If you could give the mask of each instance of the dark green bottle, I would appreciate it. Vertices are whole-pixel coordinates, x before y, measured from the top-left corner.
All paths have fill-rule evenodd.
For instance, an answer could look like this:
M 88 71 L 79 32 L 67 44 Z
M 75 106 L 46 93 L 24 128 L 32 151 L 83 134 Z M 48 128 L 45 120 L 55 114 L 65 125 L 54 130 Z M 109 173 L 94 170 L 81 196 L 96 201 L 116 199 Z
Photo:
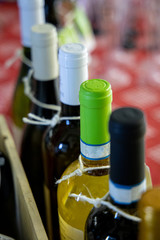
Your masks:
M 143 112 L 139 109 L 126 107 L 127 108 L 120 108 L 114 111 L 111 115 L 109 124 L 109 128 L 111 139 L 111 154 L 110 163 L 111 167 L 110 171 L 109 190 L 109 195 L 107 199 L 111 203 L 125 212 L 137 217 L 137 204 L 142 194 L 146 189 L 144 153 L 144 137 L 146 125 Z M 93 208 L 89 215 L 86 223 L 85 236 L 85 240 L 95 240 L 99 239 L 104 240 L 137 240 L 138 236 L 139 222 L 128 219 L 123 216 L 116 211 L 109 208 L 103 205 L 98 208 Z
M 45 132 L 42 144 L 43 144 L 44 167 L 45 171 L 44 188 L 46 203 L 47 227 L 48 234 L 50 239 L 54 239 L 56 240 L 60 239 L 59 234 L 58 216 L 57 207 L 57 185 L 55 184 L 55 180 L 60 178 L 63 172 L 70 163 L 77 159 L 80 153 L 80 146 L 79 142 L 80 134 L 80 119 L 74 120 L 68 118 L 71 117 L 80 117 L 79 90 L 80 86 L 82 82 L 88 79 L 88 55 L 86 47 L 84 45 L 76 43 L 70 43 L 62 46 L 59 51 L 60 79 L 60 90 L 61 112 L 61 117 L 65 117 L 67 118 L 59 122 L 53 127 L 49 127 Z
M 58 76 L 59 72 L 58 70 L 57 47 L 57 35 L 56 28 L 51 24 L 42 24 L 40 25 L 36 25 L 32 27 L 31 35 L 32 39 L 32 53 L 33 67 L 34 71 L 32 83 L 34 97 L 42 103 L 53 105 L 59 105 L 59 92 L 58 87 L 59 81 Z M 22 141 L 20 154 L 23 166 L 27 175 L 34 197 L 41 216 L 44 224 L 45 224 L 44 204 L 43 185 L 43 167 L 42 160 L 41 143 L 43 134 L 47 126 L 27 124 L 24 130 Z M 51 119 L 57 111 L 55 110 L 47 109 L 32 102 L 31 113 L 43 118 Z

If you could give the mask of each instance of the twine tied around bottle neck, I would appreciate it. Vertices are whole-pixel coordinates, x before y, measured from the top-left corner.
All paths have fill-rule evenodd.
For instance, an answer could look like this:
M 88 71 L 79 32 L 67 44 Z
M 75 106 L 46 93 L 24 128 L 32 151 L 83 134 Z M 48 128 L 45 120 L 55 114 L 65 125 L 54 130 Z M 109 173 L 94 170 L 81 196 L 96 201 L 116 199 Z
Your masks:
M 25 94 L 32 102 L 40 107 L 51 110 L 57 111 L 57 113 L 51 119 L 47 119 L 37 116 L 34 114 L 30 113 L 28 114 L 28 118 L 24 117 L 23 120 L 24 123 L 35 125 L 41 125 L 54 127 L 58 122 L 65 120 L 80 120 L 80 116 L 68 116 L 62 117 L 60 116 L 61 108 L 60 106 L 52 104 L 47 104 L 40 101 L 35 98 L 32 93 L 31 88 L 31 78 L 33 74 L 33 69 L 29 69 L 27 76 L 26 75 L 23 79 L 24 87 L 24 92 Z
M 96 170 L 105 169 L 109 169 L 110 167 L 109 165 L 105 166 L 92 167 L 84 168 L 84 166 L 82 161 L 82 157 L 80 154 L 78 159 L 79 161 L 79 168 L 78 168 L 74 171 L 67 175 L 62 176 L 62 178 L 58 180 L 57 180 L 55 184 L 59 184 L 64 181 L 69 179 L 70 178 L 74 176 L 82 176 L 82 174 L 88 171 Z
M 81 194 L 81 193 L 79 194 L 75 194 L 73 193 L 68 196 L 71 197 L 75 198 L 76 201 L 85 201 L 93 205 L 94 205 L 94 207 L 98 208 L 102 205 L 106 206 L 110 209 L 116 212 L 123 217 L 129 220 L 137 222 L 139 222 L 142 220 L 139 217 L 131 215 L 114 205 L 110 202 L 106 200 L 109 194 L 109 191 L 104 197 L 100 198 L 95 198 L 97 199 L 87 197 L 87 196 Z
M 13 56 L 12 56 L 5 62 L 4 67 L 7 69 L 11 67 L 18 59 L 21 59 L 22 62 L 27 65 L 27 66 L 32 67 L 32 63 L 31 60 L 26 57 L 23 53 L 23 52 L 22 48 L 20 48 L 16 49 L 16 50 Z
M 23 122 L 28 124 L 37 125 L 49 126 L 53 127 L 59 122 L 65 120 L 79 120 L 80 118 L 79 116 L 71 117 L 65 116 L 67 117 L 60 117 L 60 112 L 58 112 L 58 113 L 54 115 L 52 119 L 46 119 L 38 116 L 32 113 L 30 113 L 28 114 L 28 118 L 24 117 L 23 120 Z

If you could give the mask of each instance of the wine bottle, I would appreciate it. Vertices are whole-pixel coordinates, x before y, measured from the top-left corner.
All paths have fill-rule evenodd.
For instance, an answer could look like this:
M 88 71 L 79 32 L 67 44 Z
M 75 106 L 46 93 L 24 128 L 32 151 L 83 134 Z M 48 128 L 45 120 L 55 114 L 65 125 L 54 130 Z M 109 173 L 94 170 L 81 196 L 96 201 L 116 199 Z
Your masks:
M 87 217 L 92 207 L 91 204 L 75 200 L 74 198 L 70 197 L 70 194 L 82 194 L 87 196 L 100 197 L 104 196 L 108 190 L 109 181 L 108 172 L 110 149 L 110 139 L 108 131 L 108 123 L 111 110 L 112 92 L 110 84 L 107 81 L 99 79 L 91 79 L 93 80 L 88 80 L 81 84 L 79 93 L 80 107 L 80 147 L 81 153 L 80 158 L 83 164 L 83 169 L 87 171 L 80 176 L 73 176 L 68 179 L 61 182 L 58 186 L 58 208 L 61 240 L 66 239 L 74 239 L 79 240 L 84 239 L 84 228 Z M 80 167 L 80 161 L 76 160 L 63 172 L 62 177 L 71 173 Z M 92 170 L 89 168 L 100 167 L 102 166 L 106 169 L 94 169 Z
M 31 45 L 30 30 L 32 25 L 45 23 L 44 22 L 44 0 L 18 0 L 18 4 L 20 17 L 21 31 L 21 40 L 23 48 L 23 50 L 22 48 L 23 54 L 18 77 L 15 87 L 13 95 L 12 107 L 11 111 L 12 111 L 11 115 L 13 124 L 12 125 L 12 130 L 15 142 L 18 151 L 19 153 L 20 147 L 24 125 L 22 118 L 26 116 L 29 112 L 31 102 L 24 92 L 24 88 L 23 77 L 25 77 L 31 67 Z
M 81 83 L 88 79 L 88 55 L 86 47 L 84 45 L 77 43 L 70 43 L 62 46 L 59 50 L 59 57 L 60 79 L 60 90 L 61 112 L 60 117 L 66 118 L 57 123 L 54 127 L 50 126 L 46 131 L 44 135 L 42 144 L 43 152 L 43 158 L 45 173 L 44 189 L 45 193 L 46 204 L 46 212 L 48 224 L 47 225 L 47 229 L 50 239 L 54 239 L 59 240 L 58 212 L 57 214 L 57 185 L 55 185 L 55 179 L 59 179 L 66 168 L 70 163 L 77 159 L 80 153 L 79 139 L 80 137 L 80 121 L 78 117 L 80 116 L 80 107 L 78 95 L 79 95 L 79 90 Z M 69 119 L 72 117 L 76 117 L 76 119 Z
M 18 229 L 16 213 L 15 194 L 14 188 L 13 179 L 11 168 L 8 158 L 0 151 L 0 180 L 1 178 L 0 185 L 0 240 L 1 238 L 1 234 L 7 237 L 3 239 L 12 239 L 6 236 L 8 236 L 9 236 L 16 239 L 18 238 Z
M 109 128 L 111 139 L 110 175 L 109 182 L 109 195 L 106 200 L 123 211 L 135 216 L 137 215 L 137 204 L 142 194 L 146 189 L 144 151 L 144 136 L 146 127 L 145 116 L 141 110 L 136 108 L 124 107 L 125 108 L 120 108 L 112 112 L 109 123 Z M 102 205 L 98 208 L 93 208 L 88 217 L 86 223 L 85 240 L 104 239 L 112 239 L 117 240 L 121 239 L 126 240 L 134 240 L 138 239 L 138 230 L 139 222 L 131 219 L 128 219 L 121 215 L 118 211 L 110 209 L 109 207 Z
M 34 25 L 31 30 L 32 48 L 32 57 L 34 73 L 33 80 L 33 93 L 35 98 L 42 103 L 58 105 L 59 103 L 59 92 L 58 87 L 59 81 L 58 76 L 59 72 L 58 70 L 57 47 L 57 35 L 56 28 L 51 24 L 42 24 L 38 25 Z M 27 124 L 24 130 L 23 138 L 22 139 L 21 152 L 20 154 L 23 166 L 27 175 L 34 197 L 41 216 L 45 225 L 44 201 L 43 186 L 43 167 L 41 145 L 42 137 L 45 130 L 47 126 L 35 125 Z M 38 105 L 33 102 L 31 109 L 31 113 L 44 118 L 51 119 L 56 112 L 55 110 L 47 109 L 40 105 Z
M 144 193 L 143 194 L 139 202 L 138 207 L 138 212 L 141 219 L 139 231 L 138 240 L 160 240 L 160 228 L 159 230 L 160 224 L 160 187 L 158 186 L 156 186 L 151 189 L 148 190 Z

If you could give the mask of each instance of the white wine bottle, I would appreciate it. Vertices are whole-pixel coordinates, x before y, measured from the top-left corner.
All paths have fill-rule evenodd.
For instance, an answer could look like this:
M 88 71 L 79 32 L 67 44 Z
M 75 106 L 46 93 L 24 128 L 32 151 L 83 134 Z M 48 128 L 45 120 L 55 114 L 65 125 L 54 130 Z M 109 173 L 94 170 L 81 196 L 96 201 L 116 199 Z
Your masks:
M 12 114 L 11 112 L 12 118 L 12 129 L 13 135 L 18 152 L 19 152 L 22 135 L 24 126 L 22 119 L 24 117 L 29 113 L 30 106 L 30 102 L 29 98 L 25 95 L 24 91 L 24 87 L 23 78 L 24 77 L 28 74 L 28 72 L 31 67 L 31 27 L 36 24 L 40 24 L 44 23 L 45 19 L 44 12 L 44 0 L 18 0 L 18 4 L 20 17 L 21 31 L 21 38 L 23 54 L 21 64 L 20 66 L 18 78 L 15 86 L 12 103 Z
M 99 79 L 91 79 L 93 80 L 88 80 L 81 84 L 79 93 L 80 107 L 80 146 L 82 162 L 85 169 L 89 167 L 107 167 L 104 169 L 98 169 L 88 170 L 80 176 L 74 176 L 58 184 L 58 207 L 60 230 L 60 239 L 75 240 L 84 240 L 84 235 L 85 223 L 89 213 L 92 208 L 92 204 L 75 200 L 74 198 L 70 197 L 72 193 L 95 197 L 103 197 L 108 192 L 109 178 L 108 172 L 110 149 L 110 139 L 108 129 L 108 123 L 111 111 L 112 92 L 110 84 L 107 81 Z M 75 159 L 64 172 L 62 176 L 67 175 L 79 168 L 79 161 Z

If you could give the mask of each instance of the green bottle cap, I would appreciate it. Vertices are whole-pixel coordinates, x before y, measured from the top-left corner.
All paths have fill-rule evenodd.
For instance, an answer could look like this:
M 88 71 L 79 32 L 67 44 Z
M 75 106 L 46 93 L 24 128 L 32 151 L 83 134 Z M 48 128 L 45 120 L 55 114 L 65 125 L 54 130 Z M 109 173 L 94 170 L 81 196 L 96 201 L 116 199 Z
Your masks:
M 108 127 L 109 120 L 111 112 L 112 92 L 110 83 L 105 80 L 99 79 L 91 79 L 93 80 L 88 80 L 82 83 L 80 87 L 79 97 L 80 105 L 80 122 L 81 140 L 82 144 L 89 145 L 97 145 L 95 146 L 103 145 L 110 141 L 110 137 Z

